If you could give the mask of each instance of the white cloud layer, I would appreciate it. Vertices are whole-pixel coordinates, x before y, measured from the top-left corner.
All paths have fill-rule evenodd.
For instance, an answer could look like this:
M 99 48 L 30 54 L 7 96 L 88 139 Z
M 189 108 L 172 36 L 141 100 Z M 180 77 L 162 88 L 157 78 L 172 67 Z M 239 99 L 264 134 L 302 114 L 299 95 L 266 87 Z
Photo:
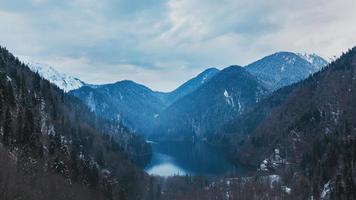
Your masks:
M 234 64 L 244 65 L 265 55 L 282 50 L 301 52 L 314 52 L 326 58 L 339 54 L 356 44 L 356 11 L 356 0 L 340 0 L 336 1 L 324 0 L 267 0 L 144 0 L 60 0 L 0 0 L 0 44 L 8 48 L 17 55 L 29 56 L 38 61 L 45 62 L 54 66 L 59 70 L 76 76 L 89 83 L 106 83 L 126 79 L 130 79 L 147 85 L 154 89 L 169 91 L 205 68 L 213 66 L 222 67 Z

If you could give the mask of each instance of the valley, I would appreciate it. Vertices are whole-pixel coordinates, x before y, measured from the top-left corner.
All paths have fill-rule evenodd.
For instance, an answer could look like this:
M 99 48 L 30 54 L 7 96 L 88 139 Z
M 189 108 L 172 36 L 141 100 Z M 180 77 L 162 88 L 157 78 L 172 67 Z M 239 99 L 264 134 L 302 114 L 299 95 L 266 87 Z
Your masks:
M 287 197 L 291 199 L 303 199 L 312 194 L 300 184 L 307 184 L 315 190 L 312 195 L 319 196 L 341 195 L 337 188 L 343 183 L 351 184 L 354 142 L 352 121 L 354 109 L 352 108 L 355 49 L 328 65 L 315 55 L 311 58 L 288 52 L 281 52 L 268 56 L 245 67 L 232 66 L 222 69 L 209 68 L 170 93 L 156 92 L 145 86 L 126 80 L 104 85 L 85 84 L 79 88 L 66 92 L 58 88 L 68 76 L 50 70 L 57 86 L 49 83 L 44 73 L 39 73 L 41 66 L 29 68 L 2 48 L 1 96 L 4 100 L 0 107 L 6 111 L 0 118 L 3 122 L 2 137 L 4 160 L 8 160 L 6 154 L 22 159 L 18 164 L 24 172 L 37 169 L 37 174 L 49 173 L 83 186 L 97 192 L 97 198 L 112 199 L 179 199 L 195 196 L 201 200 L 215 195 L 227 200 L 232 196 L 244 196 L 248 199 L 250 194 L 272 197 Z M 321 163 L 329 163 L 319 172 L 313 170 Z M 333 162 L 340 162 L 342 170 L 331 164 Z M 351 190 L 346 188 L 346 195 L 355 195 Z M 25 134 L 27 139 L 23 139 L 16 131 Z M 24 102 L 25 96 L 34 100 Z M 21 118 L 21 113 L 25 113 L 26 121 Z M 313 158 L 321 159 L 316 164 Z M 307 177 L 307 173 L 312 173 L 313 177 Z M 116 181 L 125 183 L 117 186 Z M 31 164 L 33 158 L 39 161 Z M 316 59 L 317 66 L 312 63 Z M 30 92 L 25 92 L 26 86 Z M 325 97 L 321 100 L 319 94 Z
M 287 1 L 283 0 L 263 1 L 239 0 L 65 0 L 60 1 L 42 0 L 0 0 L 0 200 L 356 200 L 356 0 L 309 0 Z

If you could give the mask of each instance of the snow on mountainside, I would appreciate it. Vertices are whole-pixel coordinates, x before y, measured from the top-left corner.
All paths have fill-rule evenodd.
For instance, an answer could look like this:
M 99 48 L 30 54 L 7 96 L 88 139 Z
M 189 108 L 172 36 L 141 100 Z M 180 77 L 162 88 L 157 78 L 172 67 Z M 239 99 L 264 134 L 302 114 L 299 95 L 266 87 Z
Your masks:
M 57 71 L 52 67 L 46 64 L 30 61 L 29 60 L 25 58 L 21 58 L 22 62 L 28 66 L 32 71 L 37 73 L 43 78 L 48 80 L 52 83 L 56 85 L 60 88 L 66 92 L 68 92 L 72 90 L 77 89 L 87 84 L 77 78 L 71 76 Z
M 278 52 L 271 55 L 265 57 L 246 66 L 246 68 L 248 71 L 256 76 L 272 90 L 276 90 L 285 86 L 293 84 L 306 78 L 310 75 L 314 73 L 319 71 L 329 63 L 319 56 L 315 54 L 304 54 L 289 52 Z
M 317 72 L 318 71 L 320 70 L 328 64 L 328 62 L 324 59 L 318 55 L 314 53 L 310 54 L 306 53 L 298 53 L 297 55 L 304 59 L 310 63 L 315 67 L 316 67 Z

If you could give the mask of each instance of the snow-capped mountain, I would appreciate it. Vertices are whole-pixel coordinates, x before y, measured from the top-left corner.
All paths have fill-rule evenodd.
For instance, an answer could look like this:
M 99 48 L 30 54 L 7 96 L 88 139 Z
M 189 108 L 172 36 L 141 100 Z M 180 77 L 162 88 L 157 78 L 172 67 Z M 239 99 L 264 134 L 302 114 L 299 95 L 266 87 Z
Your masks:
M 306 78 L 310 75 L 320 70 L 328 64 L 328 62 L 319 56 L 315 54 L 304 54 L 289 52 L 278 52 L 271 55 L 265 57 L 246 66 L 246 68 L 248 71 L 256 76 L 272 90 L 276 90 L 285 86 L 293 84 Z
M 250 166 L 258 166 L 261 171 L 273 172 L 288 169 L 290 165 L 300 166 L 298 170 L 293 172 L 292 185 L 300 185 L 294 181 L 298 180 L 304 184 L 304 178 L 314 185 L 309 187 L 317 189 L 317 199 L 348 199 L 346 193 L 350 191 L 350 199 L 355 199 L 355 189 L 338 189 L 342 188 L 353 188 L 355 178 L 354 167 L 355 163 L 356 125 L 356 84 L 355 80 L 356 62 L 356 47 L 344 54 L 320 72 L 291 87 L 287 87 L 277 91 L 272 94 L 252 110 L 241 117 L 231 122 L 233 126 L 225 131 L 220 131 L 220 138 L 212 137 L 207 142 L 223 148 L 225 152 L 230 152 L 229 156 Z M 311 198 L 313 194 L 305 195 Z
M 325 59 L 314 53 L 310 54 L 306 53 L 298 53 L 296 54 L 300 56 L 300 57 L 304 59 L 310 63 L 314 66 L 315 66 L 316 70 L 318 71 L 320 70 L 328 64 L 328 63 Z
M 77 89 L 85 85 L 87 84 L 77 78 L 71 76 L 63 73 L 61 73 L 56 70 L 52 67 L 46 64 L 31 61 L 25 58 L 20 58 L 24 64 L 25 64 L 34 72 L 39 74 L 42 78 L 46 79 L 60 88 L 66 92 L 76 89 Z

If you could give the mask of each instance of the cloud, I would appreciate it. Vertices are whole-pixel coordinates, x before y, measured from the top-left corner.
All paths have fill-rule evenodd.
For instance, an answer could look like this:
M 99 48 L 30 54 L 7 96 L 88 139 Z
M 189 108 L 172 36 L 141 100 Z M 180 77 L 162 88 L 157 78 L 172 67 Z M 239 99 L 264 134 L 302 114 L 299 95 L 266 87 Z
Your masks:
M 356 2 L 352 0 L 329 1 L 325 0 L 308 1 L 274 0 L 267 1 L 263 0 L 252 1 L 248 0 L 139 0 L 64 0 L 60 1 L 50 0 L 14 0 L 0 2 L 0 23 L 2 27 L 0 34 L 0 43 L 16 54 L 29 56 L 36 60 L 50 64 L 65 72 L 77 76 L 87 82 L 100 83 L 112 82 L 124 79 L 130 79 L 147 85 L 155 89 L 169 91 L 207 67 L 216 66 L 221 68 L 233 64 L 244 65 L 270 53 L 283 50 L 302 52 L 315 52 L 327 58 L 339 54 L 356 44 L 354 20 L 356 20 Z

